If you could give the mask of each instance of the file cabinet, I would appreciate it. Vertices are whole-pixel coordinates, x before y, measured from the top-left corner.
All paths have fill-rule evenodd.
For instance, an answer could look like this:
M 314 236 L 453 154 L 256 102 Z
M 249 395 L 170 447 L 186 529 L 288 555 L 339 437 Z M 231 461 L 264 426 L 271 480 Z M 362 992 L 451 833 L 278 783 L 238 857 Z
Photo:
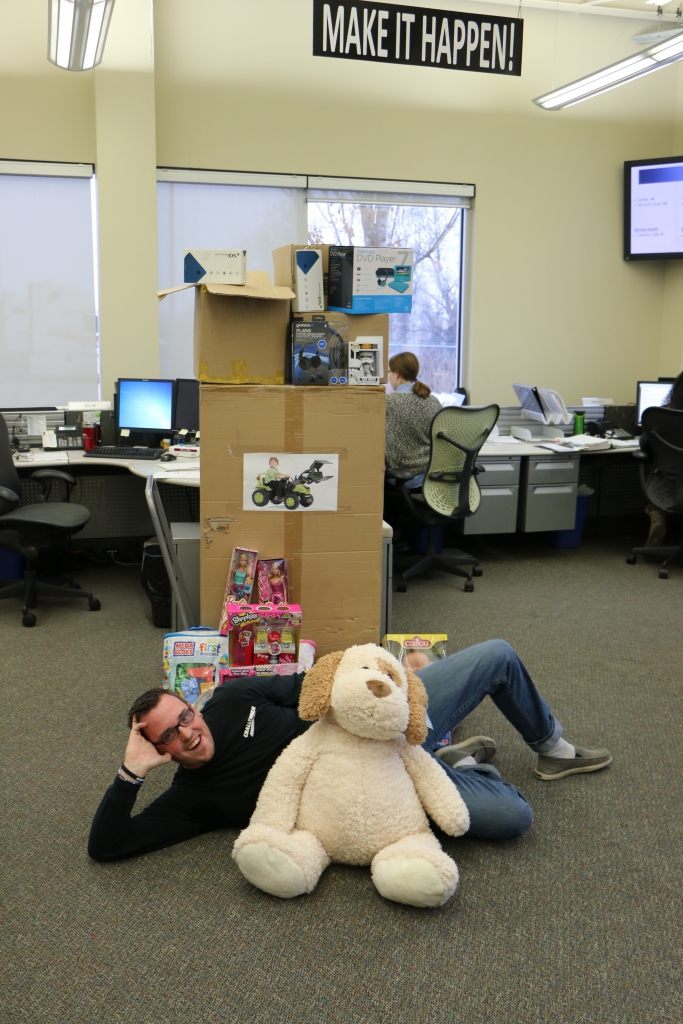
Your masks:
M 517 528 L 520 470 L 521 457 L 507 456 L 499 457 L 482 457 L 477 460 L 477 466 L 485 471 L 478 476 L 481 493 L 481 502 L 476 513 L 463 521 L 463 531 L 464 535 L 515 533 Z
M 549 452 L 548 456 L 535 456 L 527 458 L 521 472 L 518 529 L 523 532 L 535 532 L 573 529 L 575 524 L 577 492 L 580 454 L 554 455 Z

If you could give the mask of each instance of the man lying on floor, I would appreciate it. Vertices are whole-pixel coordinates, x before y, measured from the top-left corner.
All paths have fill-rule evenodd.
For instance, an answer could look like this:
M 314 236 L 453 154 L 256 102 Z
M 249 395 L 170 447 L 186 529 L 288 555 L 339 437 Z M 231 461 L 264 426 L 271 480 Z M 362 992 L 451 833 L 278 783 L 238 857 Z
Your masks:
M 218 689 L 201 714 L 176 696 L 159 688 L 145 692 L 129 711 L 130 734 L 121 768 L 98 808 L 91 829 L 87 852 L 98 861 L 111 861 L 153 851 L 223 827 L 242 828 L 248 824 L 267 773 L 284 748 L 311 725 L 297 715 L 301 676 L 240 678 Z M 428 694 L 430 727 L 424 746 L 433 755 L 436 743 L 488 696 L 538 756 L 535 773 L 542 780 L 557 780 L 572 774 L 590 772 L 606 767 L 613 760 L 607 750 L 587 750 L 569 743 L 562 737 L 562 730 L 515 651 L 504 641 L 494 640 L 465 649 L 418 672 Z M 522 835 L 532 824 L 532 810 L 523 796 L 489 763 L 497 750 L 494 741 L 485 737 L 476 737 L 438 751 L 436 755 L 463 798 L 470 814 L 470 835 L 487 839 L 506 839 Z M 179 765 L 171 786 L 139 815 L 130 816 L 147 772 L 172 760 Z

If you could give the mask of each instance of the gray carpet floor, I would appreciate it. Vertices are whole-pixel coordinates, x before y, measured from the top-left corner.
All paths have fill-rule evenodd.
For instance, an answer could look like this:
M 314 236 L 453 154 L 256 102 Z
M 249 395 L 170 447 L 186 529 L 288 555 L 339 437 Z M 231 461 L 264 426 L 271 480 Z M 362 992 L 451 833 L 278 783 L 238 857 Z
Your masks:
M 373 889 L 368 870 L 331 867 L 312 896 L 283 902 L 250 888 L 229 858 L 234 832 L 220 833 L 115 866 L 91 863 L 85 849 L 91 816 L 121 760 L 126 741 L 125 710 L 136 694 L 160 680 L 162 630 L 154 629 L 136 569 L 113 567 L 78 575 L 102 599 L 101 613 L 55 603 L 38 609 L 39 626 L 25 630 L 15 602 L 0 602 L 4 696 L 1 804 L 1 1018 L 15 1022 L 154 1024 L 161 1021 L 420 1024 L 431 1021 L 525 1024 L 680 1024 L 683 1017 L 681 990 L 681 733 L 683 569 L 661 582 L 653 565 L 625 566 L 624 543 L 592 539 L 576 552 L 555 551 L 538 541 L 512 540 L 477 544 L 486 572 L 471 595 L 445 575 L 415 582 L 407 594 L 394 594 L 394 630 L 448 632 L 451 652 L 489 637 L 504 637 L 518 649 L 572 740 L 612 748 L 615 763 L 603 772 L 544 784 L 533 777 L 534 757 L 489 701 L 474 713 L 459 733 L 485 732 L 498 739 L 500 769 L 532 802 L 536 824 L 524 838 L 504 843 L 443 839 L 462 872 L 456 897 L 438 911 L 421 911 L 385 902 Z M 146 803 L 169 783 L 172 767 L 150 775 L 140 799 Z

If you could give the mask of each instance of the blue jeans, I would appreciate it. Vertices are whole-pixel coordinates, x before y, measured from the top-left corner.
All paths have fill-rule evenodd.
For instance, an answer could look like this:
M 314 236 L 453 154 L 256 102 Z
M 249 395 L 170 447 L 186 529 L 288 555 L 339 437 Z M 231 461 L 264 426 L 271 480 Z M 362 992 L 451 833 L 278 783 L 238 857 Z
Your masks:
M 470 647 L 417 672 L 425 687 L 429 700 L 428 712 L 432 725 L 423 746 L 432 755 L 440 738 L 461 722 L 488 695 L 533 751 L 540 753 L 550 750 L 562 735 L 562 728 L 537 690 L 527 670 L 511 646 L 502 640 L 493 640 Z M 458 789 L 470 813 L 470 828 L 467 834 L 486 839 L 506 839 L 521 835 L 532 825 L 532 809 L 515 787 L 503 780 L 496 768 L 489 764 L 452 768 L 436 758 Z

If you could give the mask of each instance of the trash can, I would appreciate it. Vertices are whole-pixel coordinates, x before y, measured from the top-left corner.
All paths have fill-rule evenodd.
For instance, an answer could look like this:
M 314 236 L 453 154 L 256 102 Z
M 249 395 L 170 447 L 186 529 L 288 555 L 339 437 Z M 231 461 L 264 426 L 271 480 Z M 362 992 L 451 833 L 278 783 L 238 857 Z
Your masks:
M 143 549 L 141 584 L 150 599 L 153 624 L 158 627 L 167 629 L 171 627 L 171 587 L 159 544 L 156 539 L 151 539 L 144 542 Z
M 0 548 L 0 579 L 5 580 L 20 580 L 23 575 L 23 560 L 20 554 Z
M 582 484 L 577 491 L 577 500 L 575 525 L 573 529 L 555 531 L 552 535 L 552 545 L 559 549 L 577 549 L 581 543 L 590 497 L 594 494 L 594 490 Z

